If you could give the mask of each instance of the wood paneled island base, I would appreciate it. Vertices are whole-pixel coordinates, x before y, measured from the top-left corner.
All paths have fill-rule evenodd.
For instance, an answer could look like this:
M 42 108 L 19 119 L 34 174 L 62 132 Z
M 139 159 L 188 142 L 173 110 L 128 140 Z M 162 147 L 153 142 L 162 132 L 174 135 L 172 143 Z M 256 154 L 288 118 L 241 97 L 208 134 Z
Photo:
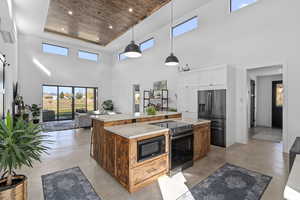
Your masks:
M 151 183 L 161 176 L 169 172 L 169 133 L 168 129 L 157 130 L 150 134 L 141 134 L 141 136 L 133 137 L 128 138 L 106 130 L 105 127 L 110 127 L 120 125 L 131 124 L 139 122 L 145 122 L 168 119 L 181 119 L 181 113 L 175 113 L 173 114 L 168 114 L 150 117 L 141 117 L 134 119 L 128 119 L 113 121 L 102 120 L 98 118 L 92 120 L 93 125 L 91 145 L 91 157 L 95 159 L 103 169 L 116 178 L 120 184 L 121 184 L 130 192 L 134 192 L 143 187 Z M 139 162 L 137 160 L 138 153 L 137 152 L 137 147 L 138 141 L 144 140 L 149 138 L 153 138 L 159 136 L 165 136 L 165 153 L 147 160 Z
M 161 113 L 156 116 L 140 116 L 136 119 L 130 115 L 121 115 L 110 118 L 106 116 L 93 118 L 93 125 L 91 145 L 91 157 L 95 159 L 103 169 L 104 169 L 111 175 L 130 192 L 134 192 L 147 185 L 155 181 L 161 176 L 169 173 L 170 164 L 169 157 L 169 139 L 169 129 L 157 126 L 151 124 L 152 121 L 164 120 L 174 120 L 193 124 L 194 142 L 194 161 L 198 160 L 206 156 L 210 149 L 210 121 L 204 120 L 182 120 L 180 113 Z M 138 143 L 145 140 L 160 137 L 161 135 L 165 140 L 164 147 L 163 153 L 139 162 Z

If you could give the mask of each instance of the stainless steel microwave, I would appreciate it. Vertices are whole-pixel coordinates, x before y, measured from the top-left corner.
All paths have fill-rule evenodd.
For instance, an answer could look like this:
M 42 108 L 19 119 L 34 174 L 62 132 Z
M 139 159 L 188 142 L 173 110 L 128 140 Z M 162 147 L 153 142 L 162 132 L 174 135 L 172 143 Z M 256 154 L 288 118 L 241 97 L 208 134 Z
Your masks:
M 138 148 L 137 151 L 138 152 L 137 161 L 140 162 L 158 156 L 165 153 L 166 151 L 165 147 L 166 145 L 166 140 L 165 136 L 157 136 L 159 137 L 154 137 L 152 138 L 139 141 L 138 140 L 137 147 Z

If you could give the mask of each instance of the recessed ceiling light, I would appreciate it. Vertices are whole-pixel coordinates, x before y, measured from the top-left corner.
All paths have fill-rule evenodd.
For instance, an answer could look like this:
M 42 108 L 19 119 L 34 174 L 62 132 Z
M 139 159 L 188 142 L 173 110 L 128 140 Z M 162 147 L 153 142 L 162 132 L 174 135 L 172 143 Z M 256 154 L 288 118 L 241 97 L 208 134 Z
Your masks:
M 113 29 L 113 26 L 111 25 L 109 25 L 109 29 Z
M 68 12 L 69 15 L 73 15 L 73 13 L 70 9 Z
M 129 12 L 133 12 L 133 9 L 131 8 L 129 8 Z
M 62 31 L 65 31 L 65 28 L 61 28 Z

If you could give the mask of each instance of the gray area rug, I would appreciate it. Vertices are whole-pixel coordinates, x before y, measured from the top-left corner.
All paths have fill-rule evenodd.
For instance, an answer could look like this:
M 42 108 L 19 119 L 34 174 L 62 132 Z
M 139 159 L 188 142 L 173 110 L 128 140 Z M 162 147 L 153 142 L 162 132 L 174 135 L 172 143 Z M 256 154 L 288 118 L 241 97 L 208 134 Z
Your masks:
M 195 186 L 187 192 L 177 199 L 179 200 L 259 200 L 270 182 L 272 177 L 255 172 L 236 166 L 230 164 L 226 164 L 220 168 L 213 174 Z
M 92 186 L 88 180 L 82 172 L 79 167 L 70 168 L 65 170 L 59 171 L 42 176 L 42 180 L 44 196 L 44 200 L 101 200 L 101 198 L 97 195 Z
M 74 129 L 76 128 L 75 123 L 75 121 L 73 120 L 69 120 L 67 121 L 58 121 L 48 122 L 44 122 L 42 123 L 42 127 L 44 132 L 49 132 L 60 131 L 65 130 Z

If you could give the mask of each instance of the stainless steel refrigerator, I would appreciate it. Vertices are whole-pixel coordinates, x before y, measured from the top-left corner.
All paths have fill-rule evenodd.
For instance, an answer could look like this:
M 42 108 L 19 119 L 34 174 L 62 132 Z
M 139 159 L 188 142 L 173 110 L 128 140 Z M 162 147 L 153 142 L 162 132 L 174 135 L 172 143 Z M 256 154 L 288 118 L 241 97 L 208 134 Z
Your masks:
M 211 120 L 211 144 L 217 146 L 226 147 L 226 91 L 227 90 L 224 89 L 220 90 L 212 90 L 198 91 L 198 118 L 201 119 L 206 119 Z

